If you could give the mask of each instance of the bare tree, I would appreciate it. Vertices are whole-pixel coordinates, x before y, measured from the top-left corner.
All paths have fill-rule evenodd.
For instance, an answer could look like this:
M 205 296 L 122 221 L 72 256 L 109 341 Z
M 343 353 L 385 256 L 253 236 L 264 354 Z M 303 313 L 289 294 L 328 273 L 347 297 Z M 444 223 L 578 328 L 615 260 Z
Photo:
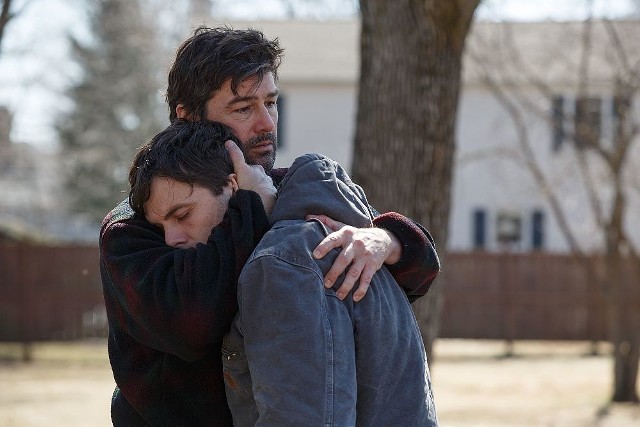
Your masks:
M 481 79 L 509 115 L 517 135 L 515 142 L 520 151 L 523 162 L 546 199 L 571 251 L 580 258 L 605 295 L 607 303 L 609 339 L 613 345 L 614 367 L 614 387 L 611 400 L 615 402 L 638 402 L 636 387 L 640 354 L 640 316 L 633 307 L 639 299 L 640 259 L 629 228 L 632 223 L 630 205 L 639 206 L 640 196 L 634 189 L 639 147 L 637 116 L 633 114 L 633 99 L 638 97 L 640 86 L 640 54 L 629 41 L 635 38 L 628 30 L 638 24 L 609 21 L 593 21 L 590 17 L 583 23 L 564 24 L 560 33 L 546 34 L 552 40 L 563 40 L 566 44 L 561 52 L 552 53 L 545 64 L 538 64 L 540 75 L 534 71 L 536 67 L 523 61 L 522 47 L 514 44 L 515 34 L 509 24 L 502 24 L 501 30 L 493 40 L 477 38 L 478 44 L 469 47 L 469 58 L 480 72 Z M 563 172 L 564 181 L 571 180 L 574 189 L 582 189 L 589 212 L 596 227 L 596 234 L 588 236 L 588 241 L 598 239 L 602 242 L 603 262 L 596 266 L 588 256 L 584 238 L 572 224 L 563 195 L 553 184 L 552 170 L 544 167 L 534 149 L 531 124 L 526 118 L 532 115 L 549 122 L 551 129 L 570 144 L 564 144 L 570 152 L 575 173 Z M 561 110 L 552 115 L 536 99 L 553 100 L 557 90 L 543 75 L 559 69 L 573 76 L 575 103 L 573 115 Z M 610 94 L 612 119 L 609 133 L 603 133 L 600 113 L 602 86 L 606 86 Z M 514 78 L 536 90 L 525 93 L 510 89 L 518 86 Z M 624 275 L 633 275 L 636 286 L 631 289 L 625 286 Z M 634 268 L 628 269 L 629 261 Z
M 0 49 L 2 45 L 2 42 L 6 27 L 9 22 L 15 15 L 11 12 L 11 8 L 12 0 L 3 0 L 2 4 L 2 8 L 0 12 Z
M 20 6 L 15 0 L 2 0 L 2 4 L 0 12 L 0 53 L 2 50 L 2 44 L 8 25 L 24 12 L 27 7 L 32 3 L 32 0 L 25 0 L 20 3 Z
M 373 205 L 384 211 L 396 211 L 415 219 L 430 229 L 443 255 L 447 239 L 452 169 L 455 146 L 454 134 L 460 85 L 462 57 L 466 38 L 479 0 L 454 0 L 450 1 L 424 0 L 360 0 L 362 19 L 361 46 L 361 67 L 353 170 L 354 180 L 364 187 Z M 415 303 L 414 308 L 420 324 L 428 355 L 432 356 L 433 343 L 438 333 L 441 295 L 437 282 L 427 297 Z

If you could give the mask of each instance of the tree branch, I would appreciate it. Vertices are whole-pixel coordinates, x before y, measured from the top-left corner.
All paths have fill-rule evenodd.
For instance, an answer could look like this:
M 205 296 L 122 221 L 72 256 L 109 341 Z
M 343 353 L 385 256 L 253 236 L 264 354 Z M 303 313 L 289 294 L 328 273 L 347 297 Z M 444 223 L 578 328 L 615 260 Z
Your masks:
M 561 230 L 567 241 L 572 251 L 579 256 L 584 258 L 586 255 L 578 243 L 570 227 L 566 216 L 556 195 L 536 159 L 530 142 L 525 119 L 516 104 L 512 101 L 501 87 L 491 76 L 484 64 L 472 51 L 469 54 L 483 70 L 483 81 L 489 88 L 500 104 L 503 106 L 510 116 L 518 134 L 518 143 L 523 154 L 523 159 L 538 186 L 547 199 Z
M 2 10 L 0 12 L 0 53 L 1 51 L 2 42 L 5 31 L 7 25 L 14 15 L 10 11 L 12 0 L 3 0 L 2 6 Z

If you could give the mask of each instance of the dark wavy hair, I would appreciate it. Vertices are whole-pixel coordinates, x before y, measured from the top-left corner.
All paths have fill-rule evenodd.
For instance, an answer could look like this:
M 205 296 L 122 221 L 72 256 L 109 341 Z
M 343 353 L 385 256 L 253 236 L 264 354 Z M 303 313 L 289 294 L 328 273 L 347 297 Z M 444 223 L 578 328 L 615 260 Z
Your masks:
M 170 122 L 177 120 L 176 107 L 181 103 L 192 120 L 203 120 L 206 115 L 206 103 L 227 80 L 231 78 L 231 89 L 236 95 L 238 86 L 249 77 L 257 77 L 258 85 L 267 73 L 272 73 L 277 82 L 277 71 L 283 56 L 283 50 L 279 44 L 278 39 L 268 40 L 262 32 L 252 29 L 234 30 L 228 27 L 211 28 L 202 26 L 196 29 L 193 35 L 178 48 L 175 59 L 169 71 L 166 98 L 170 111 Z
M 229 155 L 224 146 L 225 141 L 232 140 L 239 145 L 239 141 L 230 128 L 220 123 L 209 121 L 192 122 L 178 119 L 142 146 L 134 158 L 129 173 L 130 190 L 129 195 L 129 202 L 134 211 L 140 214 L 144 214 L 143 206 L 150 196 L 151 183 L 155 177 L 168 177 L 191 185 L 198 184 L 210 189 L 214 195 L 220 195 L 229 181 L 229 176 L 233 171 L 233 165 Z

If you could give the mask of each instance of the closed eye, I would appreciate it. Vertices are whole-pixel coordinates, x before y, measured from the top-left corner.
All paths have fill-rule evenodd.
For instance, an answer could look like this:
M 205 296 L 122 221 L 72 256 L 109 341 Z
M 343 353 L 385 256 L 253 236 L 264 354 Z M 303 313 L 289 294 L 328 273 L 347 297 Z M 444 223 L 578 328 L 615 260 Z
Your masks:
M 180 216 L 176 216 L 176 220 L 180 222 L 186 220 L 190 215 L 190 211 L 188 211 L 184 213 L 179 215 Z
M 250 106 L 245 106 L 247 107 L 244 107 L 234 110 L 236 112 L 242 114 L 249 112 L 251 108 Z

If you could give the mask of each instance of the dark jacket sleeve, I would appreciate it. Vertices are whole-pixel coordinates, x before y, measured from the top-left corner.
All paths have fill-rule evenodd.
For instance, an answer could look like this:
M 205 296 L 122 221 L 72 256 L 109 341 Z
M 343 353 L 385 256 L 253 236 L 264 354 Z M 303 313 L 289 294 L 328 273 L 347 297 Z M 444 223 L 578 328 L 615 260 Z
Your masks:
M 166 246 L 161 231 L 138 215 L 119 221 L 105 223 L 101 231 L 100 241 L 101 271 L 106 304 L 110 323 L 114 322 L 135 339 L 156 350 L 173 354 L 186 360 L 195 360 L 205 355 L 208 345 L 223 338 L 237 310 L 236 288 L 239 272 L 257 243 L 268 228 L 267 217 L 258 195 L 252 192 L 239 190 L 230 200 L 229 207 L 222 223 L 213 229 L 207 243 L 188 249 L 179 249 Z
M 396 263 L 386 267 L 405 291 L 411 303 L 427 293 L 431 285 L 440 271 L 440 264 L 433 238 L 423 226 L 404 216 L 394 212 L 389 212 L 375 217 L 373 221 L 375 226 L 392 232 L 399 240 L 402 246 L 402 252 L 401 259 Z

